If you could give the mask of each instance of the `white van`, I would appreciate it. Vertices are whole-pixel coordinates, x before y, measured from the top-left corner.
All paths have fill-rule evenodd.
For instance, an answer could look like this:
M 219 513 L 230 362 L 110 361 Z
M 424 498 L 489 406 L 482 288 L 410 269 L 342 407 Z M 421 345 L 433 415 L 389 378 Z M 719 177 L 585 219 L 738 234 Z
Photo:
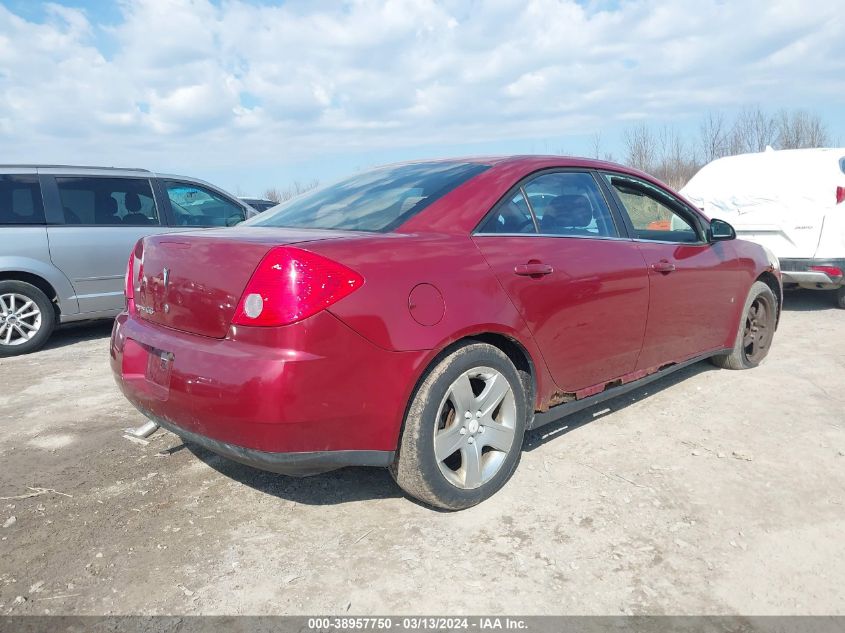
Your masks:
M 845 148 L 808 149 L 775 151 L 768 148 L 765 152 L 727 157 L 715 160 L 701 169 L 680 192 L 708 215 L 726 220 L 733 225 L 739 237 L 765 246 L 779 258 L 784 283 L 812 289 L 837 290 L 838 307 L 845 308 Z

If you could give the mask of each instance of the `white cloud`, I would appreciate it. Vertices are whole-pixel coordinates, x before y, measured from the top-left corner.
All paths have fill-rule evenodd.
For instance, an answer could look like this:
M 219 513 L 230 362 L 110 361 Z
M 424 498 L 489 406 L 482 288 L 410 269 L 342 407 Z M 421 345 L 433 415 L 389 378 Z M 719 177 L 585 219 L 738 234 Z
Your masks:
M 297 161 L 358 148 L 465 143 L 510 138 L 551 138 L 645 117 L 663 121 L 714 108 L 756 103 L 771 107 L 845 102 L 838 78 L 845 76 L 845 18 L 836 3 L 808 5 L 794 0 L 749 0 L 744 2 L 640 0 L 582 3 L 571 0 L 505 0 L 468 4 L 460 0 L 361 0 L 341 4 L 297 2 L 276 6 L 238 0 L 124 0 L 118 24 L 102 24 L 98 15 L 58 4 L 47 4 L 43 23 L 25 21 L 0 4 L 0 140 L 5 160 L 97 162 L 214 166 L 273 160 Z

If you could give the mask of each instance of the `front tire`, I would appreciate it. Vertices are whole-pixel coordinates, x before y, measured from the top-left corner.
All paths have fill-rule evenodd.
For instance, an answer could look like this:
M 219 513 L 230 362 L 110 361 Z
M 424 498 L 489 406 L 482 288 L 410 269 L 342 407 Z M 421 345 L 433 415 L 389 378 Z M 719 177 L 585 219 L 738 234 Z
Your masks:
M 0 281 L 0 357 L 18 356 L 38 350 L 45 344 L 55 327 L 55 312 L 52 303 L 40 289 L 28 283 L 12 280 Z
M 510 359 L 498 348 L 484 343 L 469 343 L 450 354 L 431 369 L 417 389 L 407 413 L 397 458 L 390 470 L 394 478 L 406 493 L 432 506 L 450 510 L 458 510 L 473 506 L 493 495 L 509 480 L 519 462 L 528 412 L 525 389 L 519 374 Z
M 765 282 L 757 281 L 752 286 L 745 304 L 734 347 L 731 353 L 713 356 L 711 360 L 716 366 L 728 369 L 749 369 L 757 366 L 768 356 L 777 322 L 778 310 L 778 302 L 770 287 Z

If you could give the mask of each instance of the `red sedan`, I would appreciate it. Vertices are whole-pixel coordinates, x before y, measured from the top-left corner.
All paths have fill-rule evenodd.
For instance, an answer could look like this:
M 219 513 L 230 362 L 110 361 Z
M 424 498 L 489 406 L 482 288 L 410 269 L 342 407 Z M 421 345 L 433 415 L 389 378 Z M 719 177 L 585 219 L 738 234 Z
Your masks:
M 291 200 L 234 228 L 147 237 L 135 246 L 127 271 L 127 309 L 116 320 L 111 343 L 111 365 L 123 394 L 146 416 L 185 439 L 235 460 L 274 472 L 305 475 L 349 465 L 387 466 L 405 492 L 432 505 L 453 510 L 473 506 L 493 494 L 510 478 L 519 461 L 524 432 L 706 358 L 725 368 L 756 367 L 768 353 L 780 311 L 782 290 L 777 262 L 758 245 L 738 240 L 729 224 L 704 217 L 694 206 L 648 175 L 610 163 L 566 157 L 513 157 L 406 163 L 372 170 Z

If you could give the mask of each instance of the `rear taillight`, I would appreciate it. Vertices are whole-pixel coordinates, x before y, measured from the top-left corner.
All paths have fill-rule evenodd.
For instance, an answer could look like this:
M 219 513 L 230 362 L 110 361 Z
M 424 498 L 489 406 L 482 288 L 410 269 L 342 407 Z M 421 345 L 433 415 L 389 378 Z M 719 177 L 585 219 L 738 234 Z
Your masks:
M 826 274 L 832 278 L 836 278 L 843 277 L 843 271 L 839 268 L 835 266 L 827 265 L 819 265 L 817 266 L 810 266 L 810 270 L 817 272 L 821 272 Z
M 839 204 L 845 202 L 845 187 L 839 185 L 836 189 L 836 203 Z
M 133 274 L 134 266 L 134 251 L 130 253 L 125 274 L 124 287 L 124 291 L 127 307 L 134 302 Z
M 266 326 L 279 326 L 294 323 L 314 315 L 352 293 L 364 283 L 363 277 L 354 271 L 339 263 L 308 251 L 290 247 L 275 247 L 266 254 L 251 277 L 243 293 L 232 322 L 237 325 Z
M 143 264 L 142 260 L 143 250 L 143 241 L 139 240 L 131 252 L 128 260 L 124 283 L 124 290 L 127 312 L 132 313 L 135 311 L 134 292 L 135 280 L 140 278 L 143 273 Z M 136 268 L 137 264 L 137 277 L 135 276 Z

